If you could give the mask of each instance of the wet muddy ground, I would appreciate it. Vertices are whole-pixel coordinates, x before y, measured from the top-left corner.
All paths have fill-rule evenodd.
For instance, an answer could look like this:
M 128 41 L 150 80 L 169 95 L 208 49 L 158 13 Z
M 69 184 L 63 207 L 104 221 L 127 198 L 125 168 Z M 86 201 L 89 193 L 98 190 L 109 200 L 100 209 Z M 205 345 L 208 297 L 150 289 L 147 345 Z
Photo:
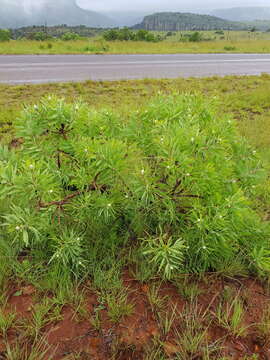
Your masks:
M 81 288 L 83 301 L 77 306 L 67 304 L 59 306 L 57 314 L 51 306 L 43 316 L 43 320 L 38 328 L 35 312 L 39 302 L 44 301 L 45 295 L 49 300 L 53 297 L 49 294 L 37 294 L 37 290 L 30 284 L 9 285 L 7 295 L 8 300 L 1 312 L 6 315 L 14 314 L 11 324 L 0 338 L 0 359 L 14 359 L 7 352 L 19 346 L 21 350 L 21 357 L 15 359 L 50 359 L 56 360 L 65 359 L 92 359 L 99 360 L 116 359 L 120 360 L 135 359 L 198 359 L 270 359 L 270 320 L 268 287 L 254 279 L 221 279 L 210 275 L 201 280 L 180 280 L 176 284 L 157 282 L 144 284 L 137 281 L 126 272 L 123 277 L 124 288 L 127 293 L 128 315 L 119 316 L 117 320 L 111 316 L 109 306 L 101 298 L 99 293 L 91 289 L 89 284 Z M 39 345 L 39 357 L 31 357 L 33 349 Z

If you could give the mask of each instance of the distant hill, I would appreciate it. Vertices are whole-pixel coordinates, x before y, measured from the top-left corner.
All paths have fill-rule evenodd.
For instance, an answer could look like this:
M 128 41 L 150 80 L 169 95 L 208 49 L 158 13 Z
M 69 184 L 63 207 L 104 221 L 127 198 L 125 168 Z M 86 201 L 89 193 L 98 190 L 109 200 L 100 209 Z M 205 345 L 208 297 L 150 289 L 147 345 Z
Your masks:
M 248 27 L 250 29 L 255 28 L 256 30 L 263 31 L 269 31 L 270 27 L 270 20 L 256 20 L 254 21 L 246 21 L 245 23 Z
M 237 21 L 242 22 L 258 20 L 270 20 L 270 7 L 235 7 L 237 8 L 221 9 L 215 10 L 210 13 L 214 15 L 231 21 Z
M 246 27 L 245 25 L 235 22 L 233 22 L 209 15 L 202 15 L 190 13 L 162 12 L 164 13 L 158 13 L 144 17 L 143 21 L 139 24 L 133 28 L 141 29 L 161 31 L 167 31 L 190 30 L 215 30 L 219 29 L 226 30 L 240 30 Z
M 109 27 L 115 25 L 114 21 L 108 17 L 95 12 L 83 9 L 78 6 L 74 0 L 46 0 L 41 6 L 34 6 L 30 9 L 25 9 L 22 4 L 8 1 L 10 0 L 2 0 L 5 2 L 1 4 L 0 19 L 0 28 L 15 28 L 32 25 L 44 25 L 45 23 L 48 25 L 66 24 L 71 26 L 84 25 L 91 27 Z

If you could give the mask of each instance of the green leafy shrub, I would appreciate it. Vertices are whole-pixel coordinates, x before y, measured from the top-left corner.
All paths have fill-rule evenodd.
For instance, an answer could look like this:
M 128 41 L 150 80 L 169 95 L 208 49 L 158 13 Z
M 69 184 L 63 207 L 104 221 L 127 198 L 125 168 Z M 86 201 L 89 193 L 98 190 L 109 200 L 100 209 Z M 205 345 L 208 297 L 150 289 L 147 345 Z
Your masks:
M 191 42 L 199 42 L 203 40 L 203 37 L 201 33 L 197 31 L 195 32 L 194 32 L 191 34 L 190 35 L 188 39 Z
M 203 34 L 197 31 L 196 32 L 180 33 L 180 36 L 179 41 L 182 42 L 199 42 L 209 40 L 204 38 L 203 39 Z
M 169 279 L 173 273 L 178 271 L 182 267 L 184 260 L 184 252 L 186 248 L 182 239 L 175 239 L 171 236 L 166 233 L 162 235 L 162 228 L 161 233 L 158 237 L 151 237 L 147 239 L 144 248 L 143 254 L 149 257 L 154 265 L 158 267 L 158 272 L 162 274 L 164 277 Z
M 110 48 L 107 44 L 102 41 L 95 41 L 89 45 L 85 46 L 82 50 L 83 52 L 87 52 L 98 53 L 108 52 Z
M 32 40 L 41 41 L 45 41 L 51 38 L 46 32 L 40 31 L 38 32 L 37 32 L 30 34 L 28 38 Z
M 216 115 L 214 103 L 193 95 L 160 96 L 143 110 L 131 113 L 129 117 L 123 119 L 119 114 L 106 110 L 95 111 L 80 103 L 68 104 L 62 99 L 47 97 L 37 105 L 27 108 L 16 122 L 16 136 L 24 139 L 23 145 L 17 149 L 0 148 L 1 173 L 0 212 L 2 220 L 2 238 L 15 252 L 27 254 L 32 262 L 43 263 L 49 268 L 54 266 L 69 270 L 78 275 L 92 270 L 97 263 L 103 264 L 105 256 L 112 258 L 121 247 L 139 244 L 143 255 L 163 277 L 170 278 L 180 272 L 222 271 L 223 265 L 238 261 L 250 271 L 266 274 L 270 269 L 269 224 L 263 222 L 251 207 L 251 200 L 256 194 L 256 185 L 264 181 L 264 173 L 257 155 L 238 134 L 234 123 L 224 116 Z
M 226 46 L 225 45 L 224 50 L 229 51 L 235 51 L 236 49 L 236 47 L 234 46 Z
M 10 40 L 11 38 L 11 34 L 9 30 L 5 29 L 0 29 L 0 42 L 5 42 Z
M 118 30 L 118 35 L 117 39 L 121 41 L 125 41 L 134 40 L 135 38 L 135 33 L 128 28 L 126 27 L 123 28 Z
M 79 40 L 80 38 L 80 37 L 77 33 L 71 32 L 67 32 L 65 33 L 61 36 L 61 40 L 66 41 L 70 41 Z
M 151 32 L 143 29 L 137 31 L 133 31 L 126 27 L 125 27 L 121 29 L 112 29 L 108 30 L 103 33 L 103 38 L 107 41 L 113 41 L 117 40 L 122 41 L 140 41 L 153 42 L 157 42 L 162 41 L 162 37 L 159 35 L 155 35 Z
M 145 41 L 150 34 L 153 36 L 155 36 L 147 31 L 147 30 L 142 29 L 137 31 L 135 37 L 134 35 L 134 39 L 138 40 L 139 41 Z
M 153 33 L 146 30 L 140 29 L 142 30 L 139 30 L 135 33 L 134 38 L 135 41 L 142 41 L 153 42 L 157 42 L 162 41 L 162 37 L 160 35 L 156 35 Z
M 118 30 L 116 29 L 112 29 L 105 31 L 103 34 L 103 38 L 107 41 L 113 41 L 118 39 Z
M 217 39 L 212 37 L 208 38 L 205 38 L 202 33 L 201 33 L 197 31 L 195 32 L 181 34 L 183 33 L 181 33 L 179 41 L 184 42 L 193 42 L 210 41 Z

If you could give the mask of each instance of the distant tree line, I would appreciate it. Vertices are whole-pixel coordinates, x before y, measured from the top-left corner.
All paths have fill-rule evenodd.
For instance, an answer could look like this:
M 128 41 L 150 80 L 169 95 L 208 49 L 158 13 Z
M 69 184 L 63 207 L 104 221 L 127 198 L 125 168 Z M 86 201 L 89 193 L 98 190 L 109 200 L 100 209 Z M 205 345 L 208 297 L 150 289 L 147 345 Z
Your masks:
M 37 31 L 39 32 L 30 33 L 26 38 L 30 40 L 44 41 L 49 40 L 54 38 L 47 33 L 43 31 Z M 58 36 L 60 39 L 65 41 L 78 40 L 82 38 L 81 36 L 76 33 L 72 32 L 66 32 L 59 36 Z
M 110 41 L 118 40 L 121 41 L 137 41 L 158 42 L 163 40 L 167 35 L 162 36 L 149 31 L 143 29 L 134 31 L 126 27 L 120 29 L 118 28 L 110 29 L 88 28 L 85 26 L 69 27 L 66 25 L 62 25 L 60 26 L 54 26 L 50 27 L 42 26 L 38 26 L 26 27 L 18 29 L 11 30 L 10 35 L 11 39 L 20 39 L 25 38 L 29 40 L 33 40 L 42 41 L 50 40 L 56 38 L 66 41 L 72 40 L 76 40 L 87 37 L 94 37 L 102 34 L 102 36 L 105 40 Z
M 76 39 L 80 37 L 94 37 L 102 33 L 105 29 L 95 28 L 91 28 L 83 25 L 77 26 L 69 26 L 64 24 L 62 25 L 52 26 L 46 27 L 48 26 L 29 26 L 11 30 L 11 39 L 18 39 L 25 38 L 31 40 L 41 40 L 39 41 L 48 40 L 54 38 L 62 38 L 62 36 L 64 40 L 70 39 L 71 40 Z
M 118 28 L 111 29 L 89 28 L 83 25 L 71 27 L 66 25 L 60 25 L 58 26 L 36 26 L 26 27 L 15 29 L 10 30 L 9 34 L 9 38 L 15 39 L 15 40 L 24 38 L 30 40 L 44 41 L 49 40 L 56 38 L 67 41 L 72 40 L 77 40 L 81 38 L 90 37 L 94 37 L 102 34 L 102 36 L 105 40 L 110 41 L 118 40 L 121 41 L 137 41 L 158 42 L 164 39 L 167 35 L 162 36 L 143 29 L 134 31 L 126 27 L 120 29 Z M 6 34 L 5 30 L 2 31 Z
M 162 14 L 156 14 L 160 16 L 154 16 L 146 17 L 143 23 L 135 26 L 132 29 L 127 27 L 121 28 L 106 29 L 96 28 L 91 28 L 83 25 L 77 26 L 60 25 L 54 26 L 32 26 L 6 30 L 7 29 L 0 29 L 0 42 L 22 39 L 41 41 L 56 39 L 60 39 L 66 41 L 95 37 L 100 35 L 107 41 L 137 41 L 158 42 L 175 35 L 180 30 L 163 30 L 176 27 L 163 22 L 157 23 L 157 18 L 161 17 L 164 21 Z M 196 30 L 197 26 L 187 26 L 182 23 L 180 27 L 178 24 L 176 29 L 189 30 L 189 33 L 180 33 L 180 41 L 188 41 L 195 42 L 213 40 L 211 39 L 205 38 L 203 34 Z M 245 29 L 255 33 L 258 30 L 255 26 Z M 224 35 L 224 30 L 220 29 L 216 29 L 215 34 Z M 158 29 L 163 32 L 163 34 L 155 33 Z M 208 30 L 201 25 L 199 26 L 202 30 Z M 149 27 L 149 30 L 139 27 Z M 166 19 L 169 15 L 167 13 L 165 17 Z M 148 22 L 149 18 L 151 19 L 150 23 Z M 270 29 L 264 30 L 270 32 Z
M 123 41 L 136 41 L 159 42 L 166 38 L 167 35 L 162 36 L 143 29 L 135 31 L 125 27 L 120 29 L 116 28 L 107 30 L 95 28 L 88 28 L 85 26 L 69 27 L 66 25 L 62 25 L 58 26 L 49 27 L 43 26 L 37 26 L 25 27 L 17 29 L 7 30 L 0 30 L 0 41 L 7 41 L 10 39 L 24 39 L 42 41 L 50 40 L 56 38 L 66 41 L 75 40 L 87 37 L 94 37 L 102 34 L 103 38 L 108 41 L 112 41 L 116 40 Z M 170 32 L 168 36 L 173 35 Z

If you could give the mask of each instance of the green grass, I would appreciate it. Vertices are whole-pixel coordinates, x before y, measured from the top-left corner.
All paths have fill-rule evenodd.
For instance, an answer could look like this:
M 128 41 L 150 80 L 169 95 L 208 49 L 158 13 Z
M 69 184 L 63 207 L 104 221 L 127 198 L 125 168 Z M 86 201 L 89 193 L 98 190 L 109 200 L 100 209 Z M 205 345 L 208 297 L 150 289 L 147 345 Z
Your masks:
M 203 38 L 208 40 L 197 42 L 184 42 L 180 38 L 189 32 L 185 31 L 182 32 L 174 32 L 173 35 L 160 42 L 155 43 L 140 41 L 104 41 L 101 37 L 72 41 L 50 40 L 46 41 L 14 40 L 7 42 L 0 43 L 0 54 L 106 54 L 143 54 L 148 53 L 157 54 L 164 53 L 168 54 L 187 53 L 222 53 L 226 52 L 233 53 L 266 53 L 270 52 L 270 33 L 266 32 L 257 32 L 253 33 L 246 31 L 225 31 L 223 35 L 219 35 L 212 31 L 202 31 Z M 164 33 L 159 34 L 164 35 Z
M 160 91 L 166 94 L 171 94 L 175 92 L 199 92 L 209 97 L 218 97 L 220 101 L 220 113 L 231 113 L 237 121 L 240 132 L 267 158 L 269 152 L 270 136 L 270 124 L 269 120 L 270 108 L 270 76 L 265 74 L 261 76 L 227 76 L 223 78 L 217 77 L 198 79 L 193 78 L 187 79 L 159 80 L 152 80 L 148 79 L 142 80 L 107 82 L 96 82 L 90 81 L 79 83 L 64 83 L 36 85 L 20 85 L 16 86 L 0 85 L 0 121 L 1 127 L 0 136 L 7 140 L 11 138 L 10 132 L 12 122 L 19 114 L 24 105 L 35 104 L 45 95 L 52 93 L 65 98 L 69 101 L 80 98 L 94 108 L 99 109 L 103 107 L 116 108 L 124 115 L 128 115 L 130 110 L 146 105 L 149 99 Z
M 220 303 L 216 312 L 216 317 L 219 325 L 223 327 L 229 331 L 233 336 L 238 337 L 245 336 L 247 332 L 247 328 L 243 324 L 244 310 L 242 302 L 237 296 L 228 303 Z
M 196 357 L 196 354 L 202 354 L 202 359 L 207 359 L 210 354 L 220 349 L 220 345 L 215 342 L 209 343 L 207 338 L 207 334 L 208 328 L 201 325 L 206 321 L 207 317 L 208 310 L 204 311 L 201 310 L 196 303 L 191 303 L 191 305 L 186 308 L 181 314 L 182 332 L 180 333 L 176 332 L 177 338 L 176 343 L 180 350 L 178 356 L 175 358 L 178 360 L 188 360 L 192 358 Z M 210 321 L 209 327 L 211 323 Z

